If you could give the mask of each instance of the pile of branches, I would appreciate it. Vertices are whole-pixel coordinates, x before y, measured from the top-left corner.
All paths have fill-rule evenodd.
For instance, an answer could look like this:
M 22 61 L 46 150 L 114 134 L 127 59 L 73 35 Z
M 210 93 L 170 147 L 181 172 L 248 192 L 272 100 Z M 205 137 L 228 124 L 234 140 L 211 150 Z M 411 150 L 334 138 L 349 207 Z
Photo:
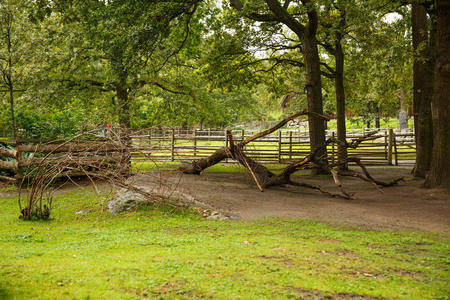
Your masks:
M 228 132 L 228 137 L 230 142 L 230 146 L 220 148 L 207 158 L 204 158 L 197 161 L 180 163 L 179 169 L 182 173 L 199 175 L 207 168 L 220 162 L 225 159 L 230 158 L 236 160 L 243 166 L 250 171 L 255 182 L 260 190 L 274 186 L 278 186 L 291 185 L 315 189 L 331 197 L 339 197 L 347 199 L 352 198 L 353 194 L 344 190 L 339 180 L 339 176 L 350 176 L 359 178 L 372 184 L 381 192 L 380 186 L 385 187 L 396 185 L 402 178 L 389 182 L 384 182 L 376 180 L 371 176 L 359 158 L 355 157 L 350 157 L 330 164 L 327 157 L 318 156 L 317 153 L 324 153 L 323 148 L 334 142 L 340 145 L 342 149 L 355 148 L 364 141 L 376 139 L 375 133 L 368 133 L 365 137 L 354 139 L 350 142 L 338 140 L 334 138 L 330 138 L 322 145 L 311 151 L 310 154 L 300 161 L 292 163 L 283 169 L 281 173 L 275 174 L 260 163 L 247 156 L 244 151 L 244 147 L 251 142 L 274 132 L 288 123 L 288 122 L 301 116 L 307 115 L 329 121 L 328 117 L 305 110 L 301 112 L 288 117 L 269 129 L 251 136 L 243 140 L 239 143 L 235 145 L 231 132 Z M 331 174 L 340 193 L 331 193 L 316 185 L 312 185 L 304 182 L 293 181 L 290 176 L 296 172 L 302 170 L 310 170 L 313 169 L 320 169 Z M 355 163 L 362 169 L 362 174 L 352 171 L 344 171 L 338 170 L 338 167 L 349 163 Z
M 99 180 L 106 180 L 117 186 L 125 187 L 133 190 L 133 187 L 125 183 L 126 179 L 131 175 L 130 166 L 130 144 L 131 140 L 129 132 L 123 130 L 112 131 L 105 137 L 94 136 L 95 131 L 83 133 L 72 138 L 63 141 L 59 144 L 35 145 L 29 145 L 31 153 L 34 146 L 37 152 L 25 161 L 27 166 L 24 172 L 19 191 L 19 198 L 20 218 L 27 220 L 36 219 L 50 219 L 53 201 L 53 188 L 56 181 L 62 178 L 76 184 L 75 177 L 83 176 L 91 181 L 97 194 L 100 194 L 95 183 Z M 26 190 L 26 200 L 22 200 L 21 193 Z M 137 191 L 144 195 L 149 194 L 144 191 Z M 39 146 L 39 154 L 37 150 Z

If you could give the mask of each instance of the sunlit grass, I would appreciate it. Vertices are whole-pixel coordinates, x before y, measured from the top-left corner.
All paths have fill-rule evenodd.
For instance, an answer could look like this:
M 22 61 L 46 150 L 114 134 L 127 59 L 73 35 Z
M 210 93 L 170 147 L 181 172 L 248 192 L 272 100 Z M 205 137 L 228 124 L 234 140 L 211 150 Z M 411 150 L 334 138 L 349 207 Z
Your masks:
M 16 197 L 0 199 L 0 299 L 138 299 L 142 298 L 175 299 L 207 298 L 218 299 L 286 299 L 309 295 L 323 297 L 337 294 L 358 295 L 365 297 L 416 299 L 445 299 L 449 294 L 449 236 L 444 234 L 409 232 L 374 232 L 303 220 L 275 219 L 246 222 L 214 221 L 202 219 L 191 210 L 172 210 L 167 207 L 145 206 L 136 211 L 118 215 L 111 215 L 105 211 L 104 202 L 110 195 L 106 190 L 102 200 L 89 191 L 76 190 L 54 197 L 55 209 L 52 214 L 54 220 L 45 222 L 20 220 Z M 80 211 L 90 212 L 86 214 L 75 214 Z

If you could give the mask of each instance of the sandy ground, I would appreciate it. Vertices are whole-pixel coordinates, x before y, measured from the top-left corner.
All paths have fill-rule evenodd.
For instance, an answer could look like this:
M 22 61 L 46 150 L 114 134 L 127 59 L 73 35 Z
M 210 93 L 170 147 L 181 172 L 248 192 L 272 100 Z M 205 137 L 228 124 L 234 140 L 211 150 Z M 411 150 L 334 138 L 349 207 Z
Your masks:
M 372 230 L 405 230 L 428 231 L 444 233 L 450 233 L 450 191 L 445 191 L 441 189 L 428 189 L 422 188 L 423 180 L 408 180 L 400 183 L 396 186 L 382 189 L 382 193 L 372 185 L 357 178 L 341 177 L 340 181 L 347 192 L 355 192 L 353 199 L 334 198 L 327 196 L 316 190 L 291 186 L 270 188 L 262 192 L 258 189 L 249 172 L 245 171 L 238 173 L 213 173 L 205 172 L 201 175 L 191 175 L 183 174 L 174 171 L 155 174 L 146 174 L 149 182 L 154 182 L 156 177 L 164 182 L 172 182 L 172 188 L 192 196 L 199 201 L 218 210 L 232 212 L 239 215 L 242 220 L 250 220 L 276 217 L 299 218 L 317 220 L 354 226 Z M 410 178 L 410 168 L 389 167 L 381 168 L 368 168 L 372 176 L 378 180 L 387 181 L 401 177 Z M 295 180 L 317 185 L 333 193 L 338 192 L 332 178 L 314 178 L 308 175 L 294 176 Z M 0 192 L 0 197 L 11 196 L 17 192 L 12 191 Z M 6 187 L 2 183 L 0 187 Z
M 251 174 L 247 172 L 237 173 L 204 173 L 200 175 L 182 175 L 175 173 L 161 175 L 178 184 L 178 190 L 193 196 L 200 201 L 221 210 L 237 213 L 245 220 L 276 217 L 301 218 L 331 222 L 351 225 L 373 230 L 414 230 L 450 233 L 450 191 L 445 191 L 441 189 L 428 189 L 422 188 L 423 180 L 408 180 L 400 183 L 396 186 L 382 189 L 383 193 L 372 185 L 357 178 L 343 177 L 340 180 L 345 190 L 355 192 L 354 199 L 331 198 L 316 190 L 291 186 L 270 188 L 262 192 L 258 189 L 252 178 Z M 384 181 L 389 181 L 400 177 L 411 178 L 410 168 L 370 168 L 369 171 L 374 178 Z M 295 176 L 296 180 L 320 186 L 330 192 L 338 192 L 332 178 L 314 178 L 307 175 Z

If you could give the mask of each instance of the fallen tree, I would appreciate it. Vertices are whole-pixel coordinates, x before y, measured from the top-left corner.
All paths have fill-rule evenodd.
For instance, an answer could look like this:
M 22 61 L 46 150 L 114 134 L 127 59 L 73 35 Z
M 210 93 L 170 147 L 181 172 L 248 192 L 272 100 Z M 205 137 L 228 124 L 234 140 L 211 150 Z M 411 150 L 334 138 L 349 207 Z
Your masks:
M 326 155 L 318 157 L 317 153 L 327 153 L 322 149 L 332 142 L 339 144 L 343 149 L 356 148 L 361 142 L 377 138 L 373 133 L 369 133 L 365 137 L 354 139 L 349 143 L 346 141 L 340 141 L 334 138 L 329 138 L 326 142 L 315 149 L 307 156 L 303 160 L 292 163 L 283 169 L 281 173 L 277 174 L 272 172 L 260 163 L 247 156 L 244 151 L 244 147 L 251 142 L 274 132 L 285 125 L 290 121 L 304 115 L 308 115 L 314 117 L 325 120 L 329 120 L 327 117 L 305 110 L 288 117 L 269 129 L 249 137 L 237 144 L 234 143 L 230 130 L 228 136 L 231 146 L 218 148 L 213 154 L 206 158 L 191 162 L 181 162 L 178 169 L 183 173 L 200 175 L 207 168 L 216 164 L 227 158 L 233 159 L 237 161 L 243 166 L 250 171 L 258 187 L 262 191 L 266 188 L 274 186 L 292 185 L 315 189 L 327 195 L 334 197 L 340 197 L 348 199 L 352 197 L 353 193 L 346 192 L 343 188 L 339 180 L 339 176 L 350 176 L 359 178 L 374 185 L 380 191 L 379 186 L 386 187 L 396 185 L 402 178 L 389 182 L 384 182 L 376 180 L 371 176 L 359 158 L 355 157 L 346 158 L 345 160 L 337 160 L 335 163 L 329 164 Z M 332 193 L 327 191 L 316 185 L 312 185 L 304 182 L 292 181 L 291 175 L 300 170 L 311 170 L 313 169 L 321 169 L 332 174 L 335 184 L 341 193 Z M 339 171 L 334 168 L 351 162 L 357 164 L 362 170 L 362 174 L 352 171 Z

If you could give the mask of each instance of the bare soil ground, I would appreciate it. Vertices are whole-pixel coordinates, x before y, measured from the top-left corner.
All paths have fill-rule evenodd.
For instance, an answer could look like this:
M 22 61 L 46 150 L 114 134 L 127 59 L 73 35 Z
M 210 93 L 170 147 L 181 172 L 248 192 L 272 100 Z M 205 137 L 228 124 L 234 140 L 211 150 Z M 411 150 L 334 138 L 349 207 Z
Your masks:
M 450 190 L 428 189 L 422 187 L 424 180 L 418 179 L 402 181 L 396 186 L 382 189 L 382 193 L 372 185 L 357 178 L 341 177 L 340 181 L 347 192 L 355 192 L 354 199 L 331 198 L 316 190 L 291 186 L 270 188 L 261 193 L 248 171 L 238 173 L 215 173 L 205 172 L 201 175 L 189 175 L 176 172 L 163 172 L 146 176 L 160 179 L 165 182 L 172 182 L 173 188 L 181 192 L 192 196 L 199 201 L 218 210 L 227 211 L 239 214 L 243 220 L 251 220 L 276 217 L 299 218 L 323 221 L 360 227 L 371 230 L 405 230 L 428 231 L 444 233 L 450 233 Z M 368 168 L 372 176 L 378 180 L 389 181 L 400 177 L 411 178 L 410 168 L 392 167 Z M 293 176 L 294 180 L 321 186 L 328 191 L 337 193 L 338 191 L 331 177 L 314 178 L 308 175 Z M 14 196 L 18 191 L 2 191 L 0 197 Z M 77 186 L 66 185 L 62 190 L 77 188 Z M 6 188 L 6 184 L 0 182 L 0 188 Z M 90 185 L 89 180 L 82 185 Z
M 173 182 L 179 182 L 177 188 L 181 191 L 191 195 L 200 201 L 221 210 L 229 211 L 239 214 L 243 220 L 277 217 L 302 218 L 350 225 L 372 230 L 412 230 L 450 233 L 450 191 L 439 189 L 427 189 L 422 187 L 424 180 L 417 179 L 402 181 L 396 186 L 382 189 L 383 193 L 371 184 L 356 178 L 340 177 L 344 190 L 355 192 L 354 199 L 331 198 L 316 190 L 291 186 L 270 188 L 262 192 L 258 189 L 249 172 L 236 173 L 210 173 L 206 172 L 201 175 L 167 175 Z M 389 181 L 400 177 L 411 178 L 411 168 L 368 168 L 371 175 L 378 180 Z M 338 192 L 332 177 L 320 178 L 314 178 L 308 175 L 294 177 L 295 180 L 321 186 L 328 191 Z

